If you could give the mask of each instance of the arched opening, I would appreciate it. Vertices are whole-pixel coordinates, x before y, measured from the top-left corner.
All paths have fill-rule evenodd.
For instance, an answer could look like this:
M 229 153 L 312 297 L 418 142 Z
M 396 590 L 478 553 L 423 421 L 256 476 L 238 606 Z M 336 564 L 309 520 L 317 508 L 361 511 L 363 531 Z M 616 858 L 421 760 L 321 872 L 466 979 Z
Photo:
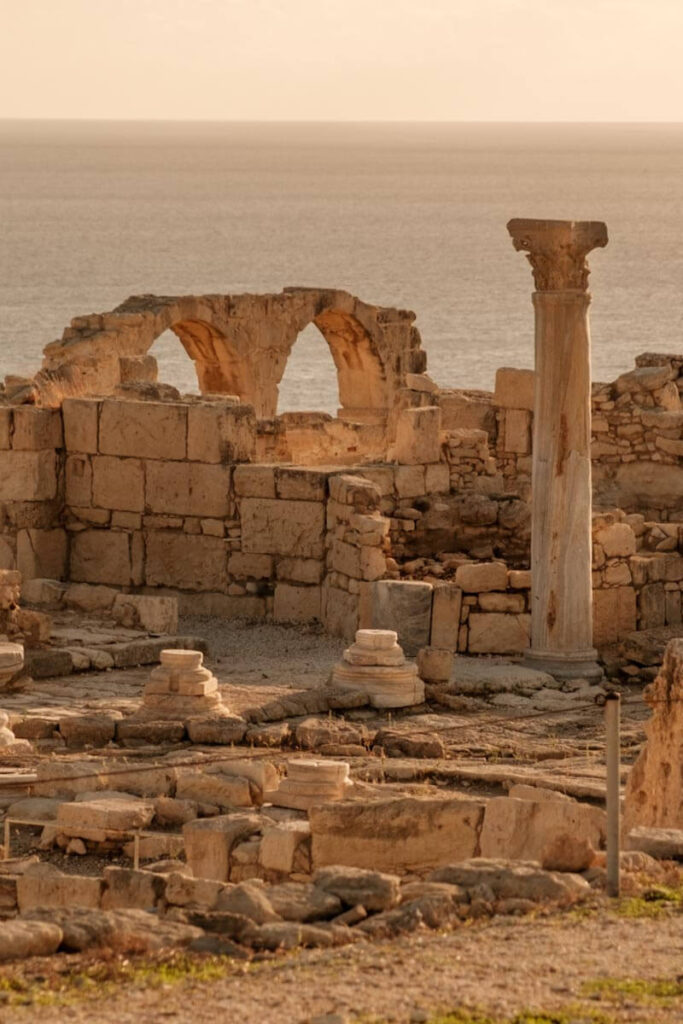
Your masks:
M 329 347 L 317 326 L 312 322 L 298 335 L 290 351 L 278 389 L 278 413 L 298 411 L 321 411 L 336 416 L 340 403 L 338 373 Z
M 388 406 L 386 374 L 372 339 L 361 323 L 353 315 L 331 308 L 320 313 L 301 331 L 290 350 L 279 385 L 278 411 L 323 411 L 366 420 L 384 416 Z M 328 345 L 320 346 L 320 333 Z M 334 365 L 332 369 L 329 353 Z
M 199 392 L 199 387 L 195 365 L 173 331 L 169 329 L 158 336 L 150 348 L 147 354 L 156 360 L 158 369 L 157 378 L 160 383 L 169 384 L 177 388 L 182 393 L 195 393 Z

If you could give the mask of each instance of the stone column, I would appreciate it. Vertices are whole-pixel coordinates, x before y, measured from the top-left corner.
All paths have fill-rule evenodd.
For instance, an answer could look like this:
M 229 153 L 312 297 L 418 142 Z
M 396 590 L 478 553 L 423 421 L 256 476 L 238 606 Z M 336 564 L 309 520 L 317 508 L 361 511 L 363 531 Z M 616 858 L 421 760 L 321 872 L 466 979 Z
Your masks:
M 526 251 L 537 289 L 533 295 L 535 314 L 535 398 L 532 472 L 531 611 L 531 647 L 526 659 L 529 665 L 549 672 L 559 679 L 584 678 L 597 679 L 602 675 L 592 643 L 592 614 L 591 469 L 590 454 L 591 402 L 588 270 L 586 255 L 594 248 L 608 244 L 605 223 L 514 219 L 507 226 L 516 249 Z

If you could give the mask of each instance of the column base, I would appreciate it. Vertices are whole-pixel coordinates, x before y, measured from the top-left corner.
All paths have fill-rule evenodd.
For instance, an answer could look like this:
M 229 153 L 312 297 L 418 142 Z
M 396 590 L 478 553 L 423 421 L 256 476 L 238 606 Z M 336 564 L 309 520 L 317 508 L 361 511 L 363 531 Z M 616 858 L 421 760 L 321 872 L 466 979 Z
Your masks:
M 546 651 L 531 649 L 524 653 L 523 663 L 526 667 L 546 672 L 559 680 L 585 679 L 591 681 L 598 681 L 602 680 L 604 673 L 597 660 L 598 654 L 594 648 L 575 652 Z

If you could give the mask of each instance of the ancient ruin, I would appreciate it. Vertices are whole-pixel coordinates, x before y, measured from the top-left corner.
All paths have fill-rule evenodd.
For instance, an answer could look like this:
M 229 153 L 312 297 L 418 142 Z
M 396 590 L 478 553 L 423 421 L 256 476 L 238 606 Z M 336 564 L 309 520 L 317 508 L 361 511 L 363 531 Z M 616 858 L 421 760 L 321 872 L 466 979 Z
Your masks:
M 413 312 L 372 306 L 338 289 L 289 288 L 278 294 L 131 298 L 112 312 L 76 317 L 31 379 L 7 378 L 0 394 L 0 791 L 5 831 L 0 874 L 1 958 L 107 946 L 125 951 L 169 946 L 233 956 L 304 946 L 326 946 L 575 902 L 604 889 L 606 839 L 603 701 L 606 687 L 623 690 L 624 765 L 635 758 L 651 703 L 652 719 L 626 788 L 623 873 L 662 879 L 661 858 L 682 859 L 680 653 L 683 632 L 683 355 L 644 353 L 631 371 L 608 383 L 591 383 L 586 256 L 608 240 L 603 223 L 514 220 L 508 225 L 515 247 L 527 253 L 535 278 L 536 370 L 500 368 L 493 393 L 441 386 L 431 379 Z M 339 414 L 277 412 L 278 388 L 296 336 L 313 323 L 333 354 L 339 385 Z M 151 345 L 170 328 L 197 369 L 197 393 L 183 395 L 158 378 Z

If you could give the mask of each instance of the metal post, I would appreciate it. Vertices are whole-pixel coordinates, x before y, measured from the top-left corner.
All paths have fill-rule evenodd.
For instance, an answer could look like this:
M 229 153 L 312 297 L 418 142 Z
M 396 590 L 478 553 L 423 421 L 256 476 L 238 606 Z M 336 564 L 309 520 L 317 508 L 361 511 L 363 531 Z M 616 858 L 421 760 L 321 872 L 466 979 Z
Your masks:
M 134 835 L 134 851 L 133 866 L 135 870 L 139 870 L 140 854 L 140 836 L 139 831 L 136 831 Z
M 606 695 L 605 709 L 607 786 L 606 790 L 607 836 L 606 866 L 607 870 L 607 895 L 613 897 L 619 897 L 620 893 L 620 693 L 611 692 Z
M 6 860 L 10 859 L 10 827 L 11 823 L 9 818 L 6 818 L 4 825 L 4 859 Z

